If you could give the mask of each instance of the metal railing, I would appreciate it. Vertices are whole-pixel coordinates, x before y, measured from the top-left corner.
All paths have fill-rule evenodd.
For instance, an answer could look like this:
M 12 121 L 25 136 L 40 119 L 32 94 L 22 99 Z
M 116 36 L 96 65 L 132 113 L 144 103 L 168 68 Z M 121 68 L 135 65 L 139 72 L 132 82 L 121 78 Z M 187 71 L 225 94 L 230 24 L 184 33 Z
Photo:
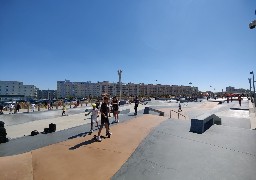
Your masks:
M 178 113 L 178 120 L 180 116 L 184 117 L 186 120 L 186 116 L 182 114 L 179 112 L 172 110 L 170 110 L 170 118 L 172 118 L 172 112 L 176 113 L 177 115 Z

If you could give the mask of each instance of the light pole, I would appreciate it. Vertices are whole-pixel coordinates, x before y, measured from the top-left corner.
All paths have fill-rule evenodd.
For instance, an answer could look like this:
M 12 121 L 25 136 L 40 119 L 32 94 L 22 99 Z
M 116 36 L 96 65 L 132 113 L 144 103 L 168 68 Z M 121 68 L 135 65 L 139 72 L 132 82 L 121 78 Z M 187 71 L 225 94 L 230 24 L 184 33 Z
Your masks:
M 49 89 L 49 87 L 47 92 L 48 94 L 48 102 L 50 99 Z
M 119 96 L 119 100 L 121 100 L 122 92 L 122 85 L 121 80 L 122 70 L 118 70 L 119 82 L 120 93 Z
M 254 73 L 252 70 L 251 72 L 249 73 L 253 75 L 253 81 L 252 79 L 253 87 L 253 94 L 255 106 L 256 108 L 255 95 L 255 86 Z
M 251 92 L 251 78 L 248 78 L 250 86 L 250 97 L 252 97 Z

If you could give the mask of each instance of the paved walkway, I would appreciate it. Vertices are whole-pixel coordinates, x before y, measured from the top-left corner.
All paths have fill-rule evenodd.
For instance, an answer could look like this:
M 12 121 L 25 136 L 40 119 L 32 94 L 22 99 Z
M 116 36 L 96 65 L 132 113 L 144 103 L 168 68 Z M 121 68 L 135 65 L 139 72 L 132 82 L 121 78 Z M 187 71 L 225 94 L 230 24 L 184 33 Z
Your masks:
M 1 179 L 5 180 L 6 179 L 48 179 L 46 180 L 57 179 L 110 179 L 121 167 L 151 130 L 165 120 L 166 118 L 152 115 L 145 115 L 126 122 L 110 127 L 113 134 L 110 139 L 105 139 L 100 143 L 92 140 L 93 135 L 84 137 L 77 138 L 39 149 L 24 154 L 13 156 L 0 158 L 0 167 Z

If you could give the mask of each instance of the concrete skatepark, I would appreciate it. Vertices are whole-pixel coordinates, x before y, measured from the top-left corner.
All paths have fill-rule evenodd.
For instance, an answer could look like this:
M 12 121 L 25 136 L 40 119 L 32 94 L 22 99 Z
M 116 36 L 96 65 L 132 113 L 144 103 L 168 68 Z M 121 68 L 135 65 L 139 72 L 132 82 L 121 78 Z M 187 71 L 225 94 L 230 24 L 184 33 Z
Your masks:
M 133 105 L 122 106 L 123 113 L 120 117 L 120 123 L 111 125 L 112 137 L 105 139 L 100 143 L 93 141 L 93 135 L 87 133 L 90 129 L 89 120 L 84 115 L 84 107 L 76 110 L 70 109 L 68 117 L 59 117 L 59 111 L 26 114 L 29 118 L 24 117 L 20 120 L 12 115 L 0 116 L 5 118 L 7 132 L 12 138 L 9 143 L 0 144 L 0 172 L 3 179 L 158 179 L 255 179 L 256 175 L 255 169 L 256 165 L 256 133 L 253 129 L 249 111 L 250 105 L 248 100 L 243 100 L 241 108 L 236 101 L 220 104 L 216 102 L 204 102 L 182 103 L 182 113 L 187 118 L 179 117 L 174 113 L 170 120 L 170 110 L 177 110 L 179 104 L 160 101 L 153 101 L 146 106 L 165 112 L 163 117 L 154 112 L 143 114 L 144 105 L 140 106 L 138 117 L 133 115 Z M 206 113 L 213 113 L 222 119 L 222 125 L 214 125 L 202 134 L 190 133 L 190 119 L 202 116 Z M 30 129 L 39 129 L 45 127 L 50 122 L 57 123 L 57 132 L 49 134 L 40 134 L 34 137 L 28 136 Z

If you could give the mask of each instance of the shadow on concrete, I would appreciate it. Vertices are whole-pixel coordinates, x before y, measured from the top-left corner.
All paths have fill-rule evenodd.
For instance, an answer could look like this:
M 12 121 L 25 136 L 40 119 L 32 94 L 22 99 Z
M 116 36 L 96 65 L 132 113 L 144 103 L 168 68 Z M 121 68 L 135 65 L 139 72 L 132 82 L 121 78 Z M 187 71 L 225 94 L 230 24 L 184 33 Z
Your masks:
M 84 137 L 89 134 L 91 133 L 89 132 L 83 132 L 85 133 L 80 133 L 76 135 L 70 137 L 67 139 L 72 139 L 80 137 Z
M 74 146 L 69 148 L 69 150 L 74 150 L 80 148 L 81 146 L 85 146 L 96 142 L 98 141 L 95 141 L 94 136 L 93 138 L 87 141 L 85 141 Z
M 247 108 L 229 108 L 232 110 L 242 110 L 249 111 L 249 109 Z
M 88 145 L 93 143 L 98 142 L 95 138 L 96 138 L 96 135 L 93 135 L 95 136 L 91 139 L 78 144 L 68 149 L 70 150 L 74 150 L 80 148 L 80 147 Z M 109 137 L 103 136 L 101 136 L 100 135 L 101 139 L 105 139 Z

